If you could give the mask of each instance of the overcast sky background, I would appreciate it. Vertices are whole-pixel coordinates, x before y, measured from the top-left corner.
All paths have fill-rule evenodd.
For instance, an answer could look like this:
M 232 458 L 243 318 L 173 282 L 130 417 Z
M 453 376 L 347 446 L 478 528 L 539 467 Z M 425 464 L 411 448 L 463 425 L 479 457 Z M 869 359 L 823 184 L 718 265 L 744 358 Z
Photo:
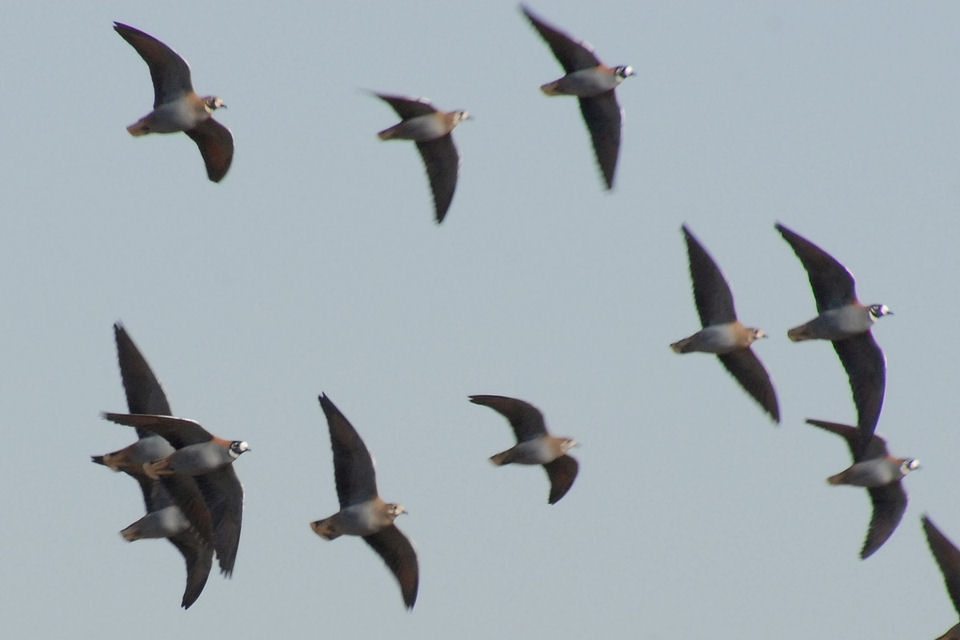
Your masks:
M 924 512 L 959 543 L 956 325 L 960 183 L 960 5 L 949 2 L 565 2 L 531 4 L 545 20 L 595 45 L 601 60 L 637 70 L 617 91 L 626 114 L 615 190 L 605 193 L 575 99 L 543 97 L 538 87 L 563 71 L 513 2 L 218 3 L 1 3 L 0 52 L 6 99 L 0 102 L 1 238 L 0 405 L 5 419 L 0 617 L 10 637 L 87 639 L 132 632 L 143 638 L 423 637 L 862 638 L 934 638 L 958 620 L 919 527 Z M 181 556 L 165 541 L 124 542 L 117 532 L 144 513 L 137 484 L 88 460 L 132 442 L 134 431 L 99 419 L 99 411 L 126 409 L 110 326 L 121 319 L 165 387 L 173 410 L 253 449 L 235 464 L 246 491 L 242 538 L 232 580 L 213 573 L 195 606 L 179 609 L 185 573 Z M 842 440 L 802 423 L 806 417 L 855 422 L 847 379 L 829 343 L 790 344 L 785 330 L 816 315 L 803 267 L 772 226 L 778 220 L 818 244 L 854 271 L 861 300 L 893 308 L 873 329 L 888 361 L 887 398 L 878 428 L 895 454 L 919 457 L 924 468 L 905 480 L 910 506 L 895 535 L 867 562 L 857 559 L 871 513 L 866 491 L 824 482 L 851 462 Z M 362 540 L 317 538 L 307 523 L 337 511 L 329 436 L 316 396 L 325 391 L 352 422 L 376 457 L 380 494 L 409 508 L 398 524 L 418 548 L 422 582 L 414 611 L 405 611 L 395 579 Z M 198 150 L 184 134 L 133 139 L 123 128 L 149 111 L 153 96 L 147 65 L 111 28 L 114 19 L 136 26 L 166 42 L 189 61 L 198 93 L 220 95 L 230 107 L 216 114 L 237 140 L 234 164 L 221 184 L 208 182 Z M 776 428 L 711 355 L 674 355 L 667 344 L 698 329 L 680 224 L 686 222 L 719 264 L 733 290 L 740 319 L 772 335 L 754 347 L 777 388 L 784 423 Z M 476 116 L 453 132 L 463 160 L 458 188 L 444 225 L 435 225 L 425 172 L 413 145 L 376 139 L 397 117 L 367 90 L 429 97 L 441 109 L 467 108 Z M 542 409 L 554 434 L 577 437 L 580 475 L 566 498 L 550 507 L 542 469 L 491 466 L 486 457 L 514 444 L 507 421 L 466 399 L 477 392 L 521 397 Z

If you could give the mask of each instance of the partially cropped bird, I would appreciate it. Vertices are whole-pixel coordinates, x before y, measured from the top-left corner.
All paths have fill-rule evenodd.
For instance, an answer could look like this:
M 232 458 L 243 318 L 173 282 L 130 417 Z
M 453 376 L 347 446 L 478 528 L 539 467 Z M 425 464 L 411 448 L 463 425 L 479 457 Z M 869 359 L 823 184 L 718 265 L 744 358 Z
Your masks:
M 842 264 L 815 244 L 779 223 L 775 227 L 792 248 L 806 271 L 816 302 L 818 317 L 788 331 L 788 337 L 794 341 L 821 339 L 830 341 L 847 374 L 858 416 L 857 425 L 859 432 L 856 448 L 858 453 L 863 453 L 869 444 L 880 415 L 885 391 L 886 360 L 870 330 L 877 319 L 892 313 L 886 305 L 880 304 L 863 305 L 857 298 L 854 277 Z

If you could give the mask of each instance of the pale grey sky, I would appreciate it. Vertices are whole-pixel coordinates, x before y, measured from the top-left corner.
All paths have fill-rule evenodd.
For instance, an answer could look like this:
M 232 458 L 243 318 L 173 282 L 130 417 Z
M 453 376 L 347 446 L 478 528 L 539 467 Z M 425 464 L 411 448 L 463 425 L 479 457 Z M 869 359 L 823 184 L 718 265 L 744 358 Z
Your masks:
M 456 3 L 1 3 L 0 50 L 7 100 L 1 101 L 0 286 L 7 311 L 0 317 L 0 382 L 5 438 L 0 616 L 10 637 L 86 639 L 135 630 L 143 638 L 336 636 L 463 637 L 815 638 L 936 637 L 957 620 L 918 521 L 926 511 L 947 535 L 960 542 L 955 486 L 959 439 L 955 385 L 960 342 L 952 336 L 958 266 L 960 5 L 948 2 L 565 2 L 530 3 L 545 20 L 593 44 L 603 62 L 635 67 L 617 93 L 626 114 L 615 190 L 605 194 L 575 99 L 544 97 L 537 88 L 563 71 L 512 2 Z M 99 411 L 125 409 L 110 325 L 121 319 L 163 383 L 174 411 L 253 448 L 236 463 L 247 497 L 234 578 L 212 576 L 189 612 L 179 608 L 185 573 L 180 555 L 165 541 L 124 542 L 116 532 L 143 514 L 137 484 L 88 461 L 132 441 L 132 430 L 100 420 Z M 887 303 L 896 313 L 873 330 L 888 359 L 887 396 L 878 429 L 895 453 L 919 458 L 924 467 L 904 481 L 911 503 L 897 533 L 867 562 L 857 558 L 871 513 L 866 491 L 824 482 L 851 462 L 842 440 L 802 423 L 805 417 L 855 421 L 845 374 L 828 343 L 790 344 L 785 331 L 816 314 L 802 265 L 772 227 L 778 220 L 820 245 L 854 271 L 862 301 Z M 421 568 L 420 598 L 410 614 L 383 562 L 358 539 L 319 539 L 307 524 L 337 510 L 329 439 L 317 396 L 322 390 L 351 420 L 377 459 L 380 494 L 410 509 L 397 524 L 417 545 Z M 197 91 L 222 96 L 230 108 L 217 114 L 236 139 L 235 163 L 221 184 L 208 183 L 194 143 L 182 135 L 131 138 L 123 128 L 150 110 L 153 95 L 146 64 L 110 27 L 117 19 L 161 38 L 189 61 Z M 776 428 L 712 356 L 673 354 L 667 344 L 698 329 L 680 224 L 686 222 L 718 263 L 733 290 L 740 319 L 772 334 L 755 347 L 779 394 L 783 424 Z M 476 116 L 453 132 L 463 160 L 457 193 L 443 226 L 435 225 L 424 169 L 412 144 L 375 139 L 397 117 L 367 89 L 428 97 L 441 109 L 467 108 Z M 553 432 L 577 437 L 580 475 L 566 498 L 548 507 L 546 475 L 536 468 L 493 468 L 486 458 L 513 443 L 507 422 L 466 399 L 477 392 L 517 396 L 541 407 Z

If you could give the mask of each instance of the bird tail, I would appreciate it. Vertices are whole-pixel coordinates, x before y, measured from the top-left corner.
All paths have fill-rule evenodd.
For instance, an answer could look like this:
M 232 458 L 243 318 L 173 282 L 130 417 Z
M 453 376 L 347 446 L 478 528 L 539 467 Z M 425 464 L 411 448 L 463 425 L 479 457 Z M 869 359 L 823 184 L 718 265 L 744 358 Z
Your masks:
M 507 450 L 496 454 L 490 457 L 489 460 L 496 466 L 501 466 L 508 463 L 512 462 L 511 450 Z
M 127 127 L 127 131 L 133 136 L 138 137 L 150 133 L 150 130 L 145 118 L 144 118 Z
M 398 131 L 402 123 L 402 122 L 378 132 L 377 136 L 381 140 L 387 140 L 395 138 Z
M 111 454 L 107 454 L 95 456 L 91 456 L 92 462 L 106 466 L 117 473 L 122 469 L 122 465 L 118 459 L 116 453 Z
M 679 353 L 684 353 L 688 352 L 688 347 L 693 337 L 689 337 L 678 341 L 671 344 L 670 347 L 674 352 Z
M 141 539 L 140 531 L 138 523 L 134 523 L 119 532 L 125 541 L 131 542 L 136 540 Z
M 787 333 L 788 337 L 791 341 L 801 341 L 811 339 L 809 332 L 809 323 L 789 329 Z
M 540 88 L 543 93 L 550 96 L 562 95 L 558 90 L 559 81 L 553 81 L 542 85 Z
M 831 476 L 827 478 L 827 483 L 834 485 L 843 484 L 846 476 L 846 472 L 841 472 Z
M 311 529 L 317 534 L 329 540 L 333 540 L 341 535 L 340 533 L 331 521 L 331 518 L 321 519 L 310 523 Z

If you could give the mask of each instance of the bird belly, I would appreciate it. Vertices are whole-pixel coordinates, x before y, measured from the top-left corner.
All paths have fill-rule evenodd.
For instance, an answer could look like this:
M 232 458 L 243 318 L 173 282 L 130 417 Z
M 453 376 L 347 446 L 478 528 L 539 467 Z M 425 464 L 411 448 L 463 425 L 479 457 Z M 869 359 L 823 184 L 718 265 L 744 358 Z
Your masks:
M 542 85 L 541 90 L 548 95 L 572 95 L 580 97 L 592 97 L 613 89 L 623 80 L 616 74 L 601 70 L 597 68 L 576 70 L 556 80 Z
M 827 479 L 832 484 L 846 484 L 863 487 L 870 488 L 883 486 L 899 479 L 901 477 L 882 459 L 874 459 L 852 465 L 853 466 Z
M 431 140 L 447 134 L 449 130 L 435 114 L 424 114 L 401 122 L 377 134 L 382 140 L 395 139 L 401 139 L 419 141 Z
M 103 456 L 103 464 L 115 470 L 126 469 L 134 471 L 140 471 L 144 463 L 169 455 L 175 451 L 166 440 L 159 436 L 149 436 L 143 438 L 123 449 Z
M 215 470 L 232 461 L 222 446 L 211 442 L 206 442 L 187 446 L 180 449 L 170 456 L 167 469 L 175 473 L 190 475 L 201 475 Z
M 535 465 L 539 465 L 551 462 L 558 457 L 557 452 L 553 449 L 545 438 L 537 438 L 519 443 L 514 447 L 515 455 L 512 462 L 520 464 Z
M 187 530 L 190 525 L 180 509 L 176 505 L 171 505 L 160 510 L 151 512 L 121 531 L 122 536 L 129 541 L 147 538 L 163 538 L 177 535 Z
M 192 129 L 210 115 L 202 105 L 197 105 L 185 98 L 181 99 L 158 106 L 155 110 L 127 129 L 133 135 L 143 135 L 149 133 L 172 133 Z
M 848 305 L 840 308 L 827 310 L 812 320 L 800 326 L 789 330 L 788 337 L 795 341 L 811 339 L 840 340 L 862 333 L 870 329 L 873 323 L 868 309 L 853 305 Z
M 346 535 L 366 536 L 378 531 L 389 522 L 384 523 L 377 516 L 374 501 L 369 501 L 349 506 L 339 511 L 339 533 Z
M 744 346 L 738 341 L 732 323 L 718 325 L 711 325 L 684 339 L 672 344 L 671 348 L 678 353 L 699 352 L 718 354 L 728 353 Z

